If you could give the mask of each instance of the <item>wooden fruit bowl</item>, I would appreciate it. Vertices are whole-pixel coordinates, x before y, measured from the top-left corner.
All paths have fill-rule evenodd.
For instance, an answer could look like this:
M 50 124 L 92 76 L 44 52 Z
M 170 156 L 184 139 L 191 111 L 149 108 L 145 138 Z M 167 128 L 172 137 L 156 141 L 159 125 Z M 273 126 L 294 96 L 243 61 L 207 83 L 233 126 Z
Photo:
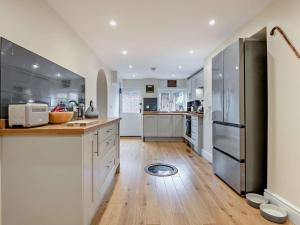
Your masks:
M 65 123 L 69 122 L 72 118 L 74 114 L 74 112 L 49 112 L 49 123 L 54 124 L 58 124 Z

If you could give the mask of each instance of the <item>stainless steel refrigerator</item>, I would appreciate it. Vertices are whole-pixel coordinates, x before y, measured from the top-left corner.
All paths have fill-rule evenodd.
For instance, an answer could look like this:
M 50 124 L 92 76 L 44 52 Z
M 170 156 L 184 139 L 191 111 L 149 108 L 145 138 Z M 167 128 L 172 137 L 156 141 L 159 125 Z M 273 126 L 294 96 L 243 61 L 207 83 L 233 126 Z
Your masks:
M 267 178 L 267 107 L 268 103 L 267 94 L 267 53 L 266 42 L 257 40 L 247 39 L 240 39 L 232 44 L 212 59 L 212 106 L 213 128 L 213 166 L 215 174 L 231 187 L 237 192 L 242 195 L 249 192 L 261 192 L 266 188 Z

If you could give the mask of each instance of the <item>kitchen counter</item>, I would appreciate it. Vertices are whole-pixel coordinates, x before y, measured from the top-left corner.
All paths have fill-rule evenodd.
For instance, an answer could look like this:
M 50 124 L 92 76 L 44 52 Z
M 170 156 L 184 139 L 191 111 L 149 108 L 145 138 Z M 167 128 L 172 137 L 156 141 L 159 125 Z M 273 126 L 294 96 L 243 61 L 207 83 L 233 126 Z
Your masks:
M 116 118 L 99 118 L 98 121 L 92 124 L 85 126 L 69 126 L 66 122 L 65 124 L 51 125 L 52 124 L 37 127 L 27 128 L 8 128 L 0 129 L 0 136 L 11 135 L 62 135 L 60 134 L 69 135 L 81 135 L 91 131 L 96 130 L 104 126 L 117 122 L 121 120 L 122 119 L 118 117 Z
M 203 113 L 189 112 L 165 112 L 153 111 L 149 112 L 151 111 L 147 112 L 144 112 L 143 115 L 187 115 L 194 116 L 203 117 Z
M 79 126 L 76 120 L 76 125 L 68 123 L 59 125 L 49 125 L 32 128 L 22 128 L 17 129 L 7 128 L 0 130 L 1 152 L 0 176 L 2 185 L 1 190 L 2 197 L 1 201 L 2 209 L 2 224 L 11 224 L 50 225 L 56 224 L 71 225 L 90 225 L 100 209 L 104 206 L 114 185 L 115 174 L 120 171 L 120 139 L 119 134 L 120 118 L 102 118 L 90 120 L 83 120 Z M 83 122 L 87 126 L 80 126 Z

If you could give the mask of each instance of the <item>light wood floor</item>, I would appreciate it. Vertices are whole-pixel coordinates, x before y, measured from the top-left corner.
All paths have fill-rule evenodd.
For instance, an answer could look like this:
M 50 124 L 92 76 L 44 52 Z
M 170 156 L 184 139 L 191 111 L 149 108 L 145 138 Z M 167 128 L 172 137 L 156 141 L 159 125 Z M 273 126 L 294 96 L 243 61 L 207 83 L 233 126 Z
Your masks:
M 99 225 L 257 225 L 269 225 L 273 224 L 263 219 L 260 215 L 258 210 L 252 208 L 246 204 L 245 199 L 241 198 L 229 188 L 213 174 L 211 165 L 206 161 L 189 150 L 184 143 L 169 143 L 143 142 L 138 139 L 121 139 L 121 172 L 117 178 L 115 187 L 110 200 L 107 205 Z M 175 165 L 179 171 L 177 175 L 170 177 L 154 177 L 144 173 L 144 167 L 149 164 L 155 162 L 163 162 Z

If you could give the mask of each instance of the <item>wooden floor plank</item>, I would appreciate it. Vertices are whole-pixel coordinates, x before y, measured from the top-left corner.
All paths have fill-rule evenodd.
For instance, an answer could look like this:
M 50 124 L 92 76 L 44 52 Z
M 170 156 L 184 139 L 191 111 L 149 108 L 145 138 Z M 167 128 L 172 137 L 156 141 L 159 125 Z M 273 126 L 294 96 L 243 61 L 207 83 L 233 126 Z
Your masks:
M 263 219 L 260 215 L 258 210 L 252 208 L 246 204 L 245 199 L 239 196 L 218 178 L 214 175 L 211 164 L 190 150 L 184 143 L 178 142 L 143 142 L 139 139 L 121 139 L 121 172 L 117 177 L 115 186 L 110 200 L 98 225 L 270 225 L 274 224 Z M 144 171 L 144 166 L 157 162 L 162 162 L 171 164 L 177 167 L 179 171 L 176 175 L 169 177 L 156 177 L 148 175 Z M 284 225 L 292 225 L 292 223 L 288 222 Z

